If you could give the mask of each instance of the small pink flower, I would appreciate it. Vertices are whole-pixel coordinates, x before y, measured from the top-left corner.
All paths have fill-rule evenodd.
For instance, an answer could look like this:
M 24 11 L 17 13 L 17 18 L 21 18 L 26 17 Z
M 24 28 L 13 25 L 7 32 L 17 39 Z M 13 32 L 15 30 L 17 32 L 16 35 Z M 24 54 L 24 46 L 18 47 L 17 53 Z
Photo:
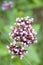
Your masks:
M 4 1 L 4 3 L 2 5 L 2 10 L 4 11 L 9 9 L 13 7 L 14 6 L 12 1 L 6 2 L 8 1 Z

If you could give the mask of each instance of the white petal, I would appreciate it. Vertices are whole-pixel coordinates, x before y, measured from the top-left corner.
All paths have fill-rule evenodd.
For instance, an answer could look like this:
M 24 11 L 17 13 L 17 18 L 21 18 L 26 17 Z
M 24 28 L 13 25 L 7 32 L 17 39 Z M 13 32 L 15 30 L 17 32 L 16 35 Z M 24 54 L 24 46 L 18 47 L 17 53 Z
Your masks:
M 13 45 L 17 44 L 16 43 L 16 41 L 14 39 Z
M 25 22 L 28 23 L 29 23 L 29 21 Z
M 26 51 L 26 55 L 28 52 L 29 51 Z
M 12 45 L 12 43 L 9 44 Z
M 24 21 L 23 23 L 22 21 L 20 25 L 25 25 Z
M 11 53 L 14 54 L 13 50 Z
M 31 18 L 28 16 L 26 16 L 26 18 Z
M 8 34 L 11 35 L 11 33 Z
M 22 54 L 22 52 L 19 53 Z
M 25 46 L 27 46 L 25 42 L 24 45 Z
M 14 26 L 11 26 L 10 28 L 11 30 L 14 29 Z
M 6 47 L 9 49 L 9 48 L 8 44 Z
M 17 25 L 20 25 L 20 23 L 17 23 Z
M 35 40 L 34 43 L 37 43 L 39 41 Z
M 11 59 L 15 58 L 13 57 L 15 56 L 11 56 Z
M 24 50 L 24 48 L 23 46 L 21 50 Z
M 19 18 L 20 17 L 16 18 L 16 21 L 20 20 L 19 19 Z
M 12 51 L 8 50 L 9 53 L 12 53 L 10 52 Z
M 10 38 L 12 39 L 11 35 Z

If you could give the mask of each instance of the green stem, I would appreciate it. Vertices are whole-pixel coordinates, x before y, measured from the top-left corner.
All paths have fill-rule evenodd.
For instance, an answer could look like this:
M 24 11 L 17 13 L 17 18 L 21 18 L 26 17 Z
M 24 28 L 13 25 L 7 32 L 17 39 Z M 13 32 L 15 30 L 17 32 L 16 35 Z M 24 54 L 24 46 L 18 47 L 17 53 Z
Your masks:
M 27 60 L 24 56 L 25 61 L 29 64 L 27 65 L 32 65 L 28 60 L 28 58 Z

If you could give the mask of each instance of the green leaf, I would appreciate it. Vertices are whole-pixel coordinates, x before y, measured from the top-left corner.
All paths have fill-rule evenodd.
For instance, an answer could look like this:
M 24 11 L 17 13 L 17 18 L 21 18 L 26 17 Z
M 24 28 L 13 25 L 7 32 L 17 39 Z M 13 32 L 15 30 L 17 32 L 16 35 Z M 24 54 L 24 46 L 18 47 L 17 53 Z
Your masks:
M 39 63 L 40 61 L 38 54 L 37 54 L 35 46 L 31 45 L 30 45 L 28 49 L 29 52 L 26 56 L 26 57 L 30 62 L 35 63 Z
M 38 32 L 40 28 L 40 25 L 39 24 L 35 24 L 31 26 L 36 30 L 34 31 Z
M 8 52 L 8 51 L 5 44 L 0 43 L 0 56 L 3 56 L 7 54 Z

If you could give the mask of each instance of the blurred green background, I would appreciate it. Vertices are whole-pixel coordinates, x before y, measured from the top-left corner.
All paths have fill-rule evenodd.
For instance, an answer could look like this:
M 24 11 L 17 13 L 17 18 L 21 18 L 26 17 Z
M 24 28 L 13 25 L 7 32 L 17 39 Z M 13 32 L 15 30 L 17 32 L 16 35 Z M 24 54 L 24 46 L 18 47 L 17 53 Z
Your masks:
M 0 65 L 43 65 L 43 0 L 0 0 Z M 11 31 L 10 28 L 10 26 L 14 25 L 15 26 L 17 16 L 18 17 L 24 17 L 25 16 L 29 16 L 34 18 L 34 24 L 32 25 L 35 30 L 38 34 L 37 33 L 38 43 L 36 44 L 31 44 L 28 49 L 29 53 L 25 55 L 24 56 L 23 60 L 20 60 L 17 56 L 15 59 L 11 59 L 10 56 L 10 54 L 9 54 L 7 49 L 6 46 L 7 45 L 12 41 L 9 36 L 9 32 Z M 12 1 L 14 3 L 14 7 L 9 9 L 5 11 L 4 10 L 3 12 L 1 8 L 4 1 L 8 1 L 6 2 Z

